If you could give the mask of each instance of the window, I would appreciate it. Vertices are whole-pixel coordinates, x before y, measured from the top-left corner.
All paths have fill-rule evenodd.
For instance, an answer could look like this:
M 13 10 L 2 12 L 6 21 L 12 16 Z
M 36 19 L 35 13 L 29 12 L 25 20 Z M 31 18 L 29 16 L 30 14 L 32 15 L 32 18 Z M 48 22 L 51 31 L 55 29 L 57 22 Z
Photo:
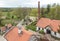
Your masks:
M 56 32 L 53 33 L 56 35 Z
M 40 30 L 40 29 L 41 28 L 37 29 Z
M 42 30 L 44 30 L 43 27 Z

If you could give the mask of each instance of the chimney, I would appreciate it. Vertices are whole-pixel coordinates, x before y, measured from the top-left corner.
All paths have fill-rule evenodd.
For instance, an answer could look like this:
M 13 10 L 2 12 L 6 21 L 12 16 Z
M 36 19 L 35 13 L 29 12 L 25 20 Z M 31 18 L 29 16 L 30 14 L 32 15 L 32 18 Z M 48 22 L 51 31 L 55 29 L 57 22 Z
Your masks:
M 18 27 L 18 34 L 21 34 L 22 32 L 22 26 L 20 24 Z
M 40 18 L 40 1 L 38 1 L 38 21 Z

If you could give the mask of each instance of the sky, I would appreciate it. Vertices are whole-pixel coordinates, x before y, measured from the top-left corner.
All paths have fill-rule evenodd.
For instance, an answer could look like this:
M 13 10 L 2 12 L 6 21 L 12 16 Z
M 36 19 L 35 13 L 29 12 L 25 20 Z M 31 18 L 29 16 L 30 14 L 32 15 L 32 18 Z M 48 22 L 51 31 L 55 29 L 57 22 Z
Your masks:
M 40 1 L 40 6 L 43 7 L 41 6 L 46 6 L 47 4 L 51 4 L 52 5 L 54 3 L 58 4 L 56 3 L 60 4 L 60 0 L 0 0 L 0 7 L 38 7 L 38 1 Z

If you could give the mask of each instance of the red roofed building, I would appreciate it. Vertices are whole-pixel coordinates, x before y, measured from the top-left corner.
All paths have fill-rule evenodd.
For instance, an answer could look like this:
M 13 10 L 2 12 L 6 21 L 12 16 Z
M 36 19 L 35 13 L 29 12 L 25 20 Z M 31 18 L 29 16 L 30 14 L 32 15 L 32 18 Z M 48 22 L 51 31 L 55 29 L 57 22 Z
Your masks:
M 0 28 L 1 34 L 7 32 L 12 26 L 13 28 L 12 24 L 8 24 Z
M 46 18 L 42 18 L 37 22 L 36 26 L 37 26 L 36 30 L 40 30 L 38 31 L 44 30 L 45 33 L 48 33 L 56 37 L 60 38 L 60 33 L 57 31 L 60 30 L 60 20 L 53 20 Z
M 28 31 L 27 31 L 23 28 L 22 27 L 22 31 L 19 35 L 18 30 L 19 30 L 18 27 L 15 27 L 13 28 L 4 35 L 6 36 L 4 36 L 7 41 L 38 41 L 34 34 Z
M 39 27 L 45 28 L 46 26 L 50 24 L 51 20 L 48 18 L 41 18 L 37 23 L 36 25 Z
M 50 24 L 51 29 L 55 32 L 58 32 L 59 27 L 59 23 L 54 20 L 52 20 Z
M 6 31 L 6 28 L 5 27 L 1 27 L 1 33 Z

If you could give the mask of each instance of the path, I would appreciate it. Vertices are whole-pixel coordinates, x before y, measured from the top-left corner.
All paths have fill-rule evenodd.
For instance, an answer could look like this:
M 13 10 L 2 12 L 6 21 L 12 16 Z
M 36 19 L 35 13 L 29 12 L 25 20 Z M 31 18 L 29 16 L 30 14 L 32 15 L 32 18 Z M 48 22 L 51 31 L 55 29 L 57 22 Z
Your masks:
M 2 36 L 0 34 L 0 41 L 6 41 L 6 39 Z

